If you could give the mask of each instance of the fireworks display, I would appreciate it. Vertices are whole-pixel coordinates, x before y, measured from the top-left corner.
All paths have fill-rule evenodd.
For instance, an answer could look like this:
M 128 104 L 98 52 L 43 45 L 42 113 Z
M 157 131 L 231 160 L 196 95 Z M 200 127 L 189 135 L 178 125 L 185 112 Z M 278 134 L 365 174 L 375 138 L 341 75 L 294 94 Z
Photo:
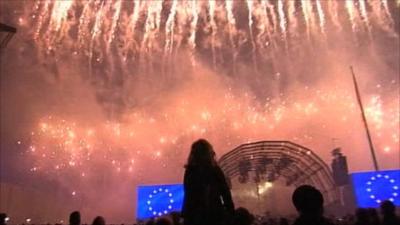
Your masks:
M 127 70 L 134 66 L 146 71 L 159 70 L 162 76 L 171 71 L 171 64 L 182 49 L 186 49 L 191 62 L 194 66 L 199 60 L 204 62 L 204 57 L 211 57 L 211 67 L 216 69 L 230 65 L 230 73 L 237 74 L 237 61 L 246 58 L 250 59 L 256 72 L 262 72 L 264 62 L 276 67 L 276 59 L 285 58 L 297 51 L 300 46 L 313 47 L 327 45 L 336 38 L 334 34 L 342 34 L 350 27 L 354 43 L 373 42 L 376 32 L 384 31 L 389 35 L 398 36 L 390 8 L 397 9 L 393 0 L 350 0 L 346 1 L 322 0 L 285 1 L 281 0 L 209 1 L 195 0 L 180 1 L 176 0 L 166 1 L 103 1 L 91 0 L 87 2 L 75 1 L 60 1 L 46 0 L 37 2 L 32 6 L 34 11 L 29 11 L 19 22 L 25 25 L 31 25 L 35 28 L 30 30 L 39 50 L 44 53 L 55 54 L 62 49 L 68 49 L 70 53 L 87 56 L 90 65 L 106 62 L 113 70 L 120 66 Z
M 18 36 L 9 46 L 9 56 L 15 60 L 24 60 L 30 67 L 9 66 L 20 80 L 19 86 L 34 91 L 35 98 L 27 113 L 34 115 L 28 120 L 34 125 L 24 129 L 25 137 L 15 137 L 15 142 L 24 147 L 23 156 L 30 159 L 28 174 L 40 174 L 58 181 L 68 187 L 74 197 L 88 191 L 101 170 L 101 179 L 133 180 L 133 184 L 180 182 L 184 164 L 192 141 L 201 137 L 209 139 L 220 156 L 240 144 L 260 140 L 288 140 L 311 148 L 329 163 L 331 149 L 340 145 L 348 157 L 350 170 L 367 170 L 373 168 L 349 70 L 350 64 L 354 66 L 360 85 L 367 118 L 381 168 L 398 168 L 400 108 L 399 101 L 399 1 L 385 0 L 257 0 L 229 1 L 198 0 L 116 1 L 41 0 L 37 1 L 20 1 L 3 5 L 9 13 L 3 17 L 17 24 Z M 25 104 L 22 99 L 18 104 Z

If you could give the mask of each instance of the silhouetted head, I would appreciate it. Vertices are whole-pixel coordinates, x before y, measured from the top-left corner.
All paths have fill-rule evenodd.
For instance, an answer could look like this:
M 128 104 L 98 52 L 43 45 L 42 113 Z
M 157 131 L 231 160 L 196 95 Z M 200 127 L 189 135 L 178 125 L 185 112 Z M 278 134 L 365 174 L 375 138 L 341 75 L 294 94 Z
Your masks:
M 372 225 L 373 224 L 378 224 L 379 220 L 379 218 L 377 210 L 374 208 L 368 208 L 367 210 L 369 219 Z
M 216 165 L 215 157 L 215 153 L 212 146 L 207 140 L 203 139 L 198 140 L 192 144 L 190 154 L 188 158 L 187 167 L 197 166 L 204 167 L 211 167 L 215 165 Z
M 80 225 L 81 221 L 81 216 L 79 211 L 75 211 L 71 213 L 69 219 L 69 224 L 72 225 Z
M 395 213 L 395 205 L 391 202 L 392 201 L 386 200 L 382 202 L 380 206 L 381 212 L 384 216 L 387 215 L 394 215 Z
M 295 190 L 292 196 L 292 201 L 298 212 L 299 210 L 300 214 L 314 215 L 317 216 L 322 215 L 323 211 L 323 197 L 320 191 L 312 186 L 308 185 L 302 185 Z
M 148 220 L 145 224 L 146 225 L 154 225 L 155 223 L 154 219 L 152 219 Z
M 357 221 L 360 222 L 367 223 L 369 220 L 368 210 L 364 208 L 358 208 L 355 213 Z
M 176 225 L 180 224 L 181 215 L 180 212 L 174 212 L 176 211 L 170 213 L 170 214 L 173 224 Z
M 155 225 L 173 225 L 171 220 L 170 219 L 166 217 L 162 217 L 162 218 L 157 219 L 155 223 Z
M 92 225 L 105 225 L 105 219 L 102 217 L 101 216 L 97 216 L 93 221 Z
M 280 218 L 279 225 L 289 225 L 289 221 L 285 218 Z
M 6 220 L 7 216 L 5 213 L 0 213 L 0 225 L 5 225 L 6 224 Z
M 252 224 L 254 220 L 254 217 L 246 208 L 240 207 L 235 210 L 234 218 L 235 224 L 240 225 L 248 225 Z

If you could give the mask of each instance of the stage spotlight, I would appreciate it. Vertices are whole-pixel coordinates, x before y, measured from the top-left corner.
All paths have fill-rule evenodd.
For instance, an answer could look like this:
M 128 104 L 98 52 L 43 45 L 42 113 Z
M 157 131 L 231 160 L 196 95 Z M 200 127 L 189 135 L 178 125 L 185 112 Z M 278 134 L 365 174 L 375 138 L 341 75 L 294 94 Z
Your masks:
M 274 185 L 270 182 L 265 182 L 265 183 L 260 185 L 258 188 L 258 194 L 260 194 L 260 195 L 264 193 Z

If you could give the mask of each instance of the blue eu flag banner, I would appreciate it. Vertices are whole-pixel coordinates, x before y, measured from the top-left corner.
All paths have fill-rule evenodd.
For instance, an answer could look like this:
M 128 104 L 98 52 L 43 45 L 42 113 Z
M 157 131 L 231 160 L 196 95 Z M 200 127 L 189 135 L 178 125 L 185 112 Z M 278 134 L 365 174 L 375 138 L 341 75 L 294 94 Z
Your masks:
M 161 216 L 169 213 L 173 211 L 181 211 L 182 206 L 183 202 L 184 192 L 182 184 L 173 184 L 171 185 L 160 185 L 142 186 L 138 186 L 137 191 L 138 191 L 137 214 L 138 219 L 144 219 Z
M 390 170 L 386 171 L 378 171 L 355 173 L 351 174 L 354 192 L 357 200 L 358 207 L 366 208 L 367 207 L 379 207 L 381 202 L 387 200 L 392 201 L 396 206 L 400 206 L 400 170 Z

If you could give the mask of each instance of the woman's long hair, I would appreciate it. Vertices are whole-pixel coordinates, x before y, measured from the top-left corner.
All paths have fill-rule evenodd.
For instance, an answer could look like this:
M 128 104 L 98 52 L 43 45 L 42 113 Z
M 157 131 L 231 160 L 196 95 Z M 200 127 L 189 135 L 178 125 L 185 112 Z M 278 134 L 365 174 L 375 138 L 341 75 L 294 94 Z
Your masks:
M 207 167 L 205 168 L 216 166 L 217 164 L 215 158 L 215 153 L 212 146 L 207 140 L 203 139 L 199 139 L 193 143 L 191 147 L 191 151 L 187 161 L 186 168 L 191 167 Z

